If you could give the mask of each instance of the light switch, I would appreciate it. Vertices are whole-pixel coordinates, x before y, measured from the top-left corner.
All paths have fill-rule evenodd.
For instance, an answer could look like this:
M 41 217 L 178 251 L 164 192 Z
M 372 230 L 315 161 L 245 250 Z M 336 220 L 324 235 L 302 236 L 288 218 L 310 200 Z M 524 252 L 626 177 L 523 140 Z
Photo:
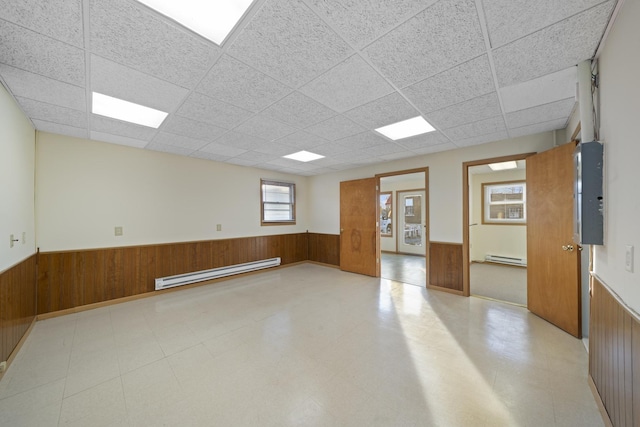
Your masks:
M 14 236 L 12 233 L 10 236 L 10 248 L 13 248 L 14 246 L 14 244 L 16 240 L 15 241 Z
M 216 230 L 219 231 L 223 230 L 222 229 L 222 225 L 221 224 L 217 224 L 216 226 Z
M 26 244 L 26 232 L 22 232 L 22 244 Z
M 631 244 L 626 246 L 625 261 L 625 269 L 630 272 L 633 272 L 634 256 L 634 248 Z
M 116 226 L 115 229 L 115 236 L 122 236 L 123 234 L 123 227 L 121 226 Z

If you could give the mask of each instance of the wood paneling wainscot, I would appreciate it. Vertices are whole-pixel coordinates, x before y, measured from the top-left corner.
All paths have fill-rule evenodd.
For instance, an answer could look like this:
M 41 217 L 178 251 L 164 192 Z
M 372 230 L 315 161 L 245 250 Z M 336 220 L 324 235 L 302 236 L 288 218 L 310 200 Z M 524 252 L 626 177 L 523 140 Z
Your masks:
M 308 233 L 275 235 L 181 243 L 60 252 L 40 253 L 37 275 L 37 287 L 38 291 L 37 312 L 43 314 L 141 294 L 154 291 L 156 278 L 231 265 L 281 256 L 282 265 L 306 261 L 308 257 Z
M 340 266 L 340 235 L 309 233 L 309 243 L 308 260 L 311 261 L 334 266 Z
M 36 288 L 35 284 L 36 270 L 36 254 L 30 257 L 0 274 L 0 361 L 8 361 L 12 353 L 35 319 L 36 313 Z
M 462 244 L 457 243 L 439 242 L 430 242 L 429 273 L 429 287 L 437 288 L 455 293 L 463 293 L 463 249 Z
M 596 277 L 591 277 L 591 287 L 589 353 L 589 373 L 600 399 L 613 426 L 640 426 L 640 318 L 617 298 L 611 290 Z

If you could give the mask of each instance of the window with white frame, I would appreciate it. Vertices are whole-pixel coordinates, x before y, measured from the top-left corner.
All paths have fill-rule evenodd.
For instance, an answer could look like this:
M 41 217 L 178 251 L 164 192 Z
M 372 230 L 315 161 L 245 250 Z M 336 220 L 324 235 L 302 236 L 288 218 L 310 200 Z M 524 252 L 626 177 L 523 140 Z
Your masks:
M 295 224 L 295 184 L 291 183 L 261 179 L 261 225 L 288 225 Z
M 513 182 L 489 183 L 483 184 L 483 203 L 482 207 L 484 224 L 516 224 L 520 225 L 526 223 L 526 185 L 525 181 L 515 181 Z

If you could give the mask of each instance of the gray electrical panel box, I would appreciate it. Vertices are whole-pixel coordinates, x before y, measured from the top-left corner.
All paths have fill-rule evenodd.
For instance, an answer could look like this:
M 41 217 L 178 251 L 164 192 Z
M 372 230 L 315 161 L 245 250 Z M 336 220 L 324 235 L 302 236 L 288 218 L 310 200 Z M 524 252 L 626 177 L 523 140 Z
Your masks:
M 584 244 L 603 245 L 603 145 L 597 141 L 578 144 L 574 153 L 574 232 L 573 241 L 578 244 Z

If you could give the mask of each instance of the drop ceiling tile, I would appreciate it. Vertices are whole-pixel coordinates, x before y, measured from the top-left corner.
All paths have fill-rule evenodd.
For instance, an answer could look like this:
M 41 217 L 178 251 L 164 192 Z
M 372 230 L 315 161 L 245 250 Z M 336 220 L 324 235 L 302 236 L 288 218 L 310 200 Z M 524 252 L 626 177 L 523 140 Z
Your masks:
M 495 85 L 487 56 L 483 55 L 479 57 L 419 82 L 406 88 L 402 91 L 422 113 L 427 113 L 495 91 Z
M 567 120 L 571 113 L 576 103 L 574 97 L 559 101 L 510 113 L 506 114 L 507 124 L 510 129 L 511 129 L 559 119 Z
M 54 105 L 20 97 L 15 97 L 25 113 L 32 119 L 40 119 L 44 121 L 57 123 L 79 128 L 86 128 L 87 124 L 87 112 L 75 110 L 65 107 Z
M 220 52 L 219 47 L 188 31 L 172 21 L 133 2 L 124 0 L 113 0 L 109 1 L 91 0 L 90 12 L 91 46 L 93 53 L 103 57 L 186 88 L 193 88 L 209 69 Z
M 339 165 L 345 164 L 345 162 L 341 159 L 337 157 L 325 157 L 314 161 L 314 163 L 320 167 L 327 168 L 334 168 Z
M 315 148 L 314 152 L 321 155 L 325 156 L 328 158 L 339 158 L 341 163 L 345 163 L 340 157 L 342 154 L 353 150 L 354 149 L 347 144 L 344 144 L 339 141 L 334 141 L 322 145 Z
M 0 62 L 18 68 L 32 72 L 57 80 L 83 87 L 85 83 L 85 70 L 84 51 L 78 48 L 0 19 Z
M 250 135 L 243 134 L 238 132 L 231 131 L 227 133 L 215 141 L 216 143 L 246 150 L 251 150 L 262 147 L 268 146 L 269 142 L 261 138 Z
M 40 131 L 75 137 L 80 138 L 87 138 L 88 134 L 86 129 L 78 128 L 66 125 L 55 123 L 34 119 L 32 121 L 37 130 Z
M 451 141 L 446 143 L 424 147 L 422 148 L 417 148 L 413 151 L 417 154 L 423 154 L 421 155 L 451 150 L 458 148 Z
M 377 160 L 378 158 L 374 154 L 367 150 L 353 150 L 341 154 L 341 158 L 346 161 L 350 163 L 360 163 L 367 159 Z
M 256 112 L 261 110 L 287 95 L 292 91 L 289 87 L 227 55 L 223 55 L 198 86 L 196 90 L 208 96 L 251 111 Z
M 453 0 L 438 2 L 396 28 L 367 47 L 365 53 L 384 75 L 401 88 L 465 62 L 485 52 L 485 45 L 474 0 Z
M 80 47 L 84 45 L 83 35 L 81 0 L 0 0 L 0 18 L 14 23 L 63 42 Z
M 170 112 L 177 108 L 187 94 L 188 90 L 178 86 L 95 55 L 91 55 L 91 87 L 92 91 L 100 93 L 160 110 Z
M 335 142 L 352 150 L 359 149 L 363 151 L 367 151 L 366 149 L 379 145 L 387 144 L 391 143 L 389 140 L 370 131 L 359 134 L 336 141 Z
M 121 145 L 133 147 L 138 148 L 144 148 L 149 142 L 126 137 L 99 132 L 91 131 L 90 134 L 90 139 L 97 141 L 99 141 Z
M 186 136 L 192 138 L 212 142 L 224 134 L 227 130 L 202 122 L 189 119 L 189 118 L 178 116 L 174 114 L 168 117 L 162 127 L 162 130 L 173 134 Z
M 269 142 L 271 143 L 258 147 L 256 147 L 253 151 L 270 154 L 274 154 L 279 157 L 291 154 L 297 151 L 290 146 L 274 142 Z
M 502 140 L 507 139 L 509 136 L 506 131 L 500 131 L 500 132 L 472 137 L 464 139 L 458 140 L 454 140 L 454 144 L 459 147 L 465 147 L 487 143 Z
M 383 160 L 388 161 L 403 159 L 411 157 L 415 157 L 415 152 L 411 151 L 400 151 L 400 152 L 378 155 L 379 158 Z
M 496 92 L 491 93 L 457 104 L 445 108 L 428 114 L 426 118 L 428 122 L 442 130 L 485 119 L 502 114 Z
M 254 151 L 248 151 L 246 152 L 234 157 L 234 159 L 242 160 L 252 162 L 255 164 L 259 163 L 268 162 L 280 158 L 277 155 L 269 153 L 265 153 Z
M 262 115 L 256 115 L 234 129 L 236 131 L 251 135 L 267 140 L 272 141 L 287 135 L 296 131 L 296 128 L 290 126 L 275 120 L 266 117 Z
M 57 105 L 81 111 L 86 111 L 86 94 L 83 88 L 19 69 L 2 64 L 0 64 L 0 74 L 16 97 L 22 97 Z
M 214 153 L 212 154 L 234 157 L 239 155 L 245 153 L 247 150 L 217 143 L 213 142 L 201 148 L 200 151 L 205 152 Z
M 189 157 L 198 158 L 202 159 L 207 160 L 222 162 L 227 162 L 233 157 L 222 155 L 218 155 L 213 153 L 209 153 L 200 151 L 195 151 L 189 155 Z
M 354 135 L 365 131 L 366 129 L 342 115 L 339 115 L 307 128 L 304 130 L 332 141 Z
M 388 0 L 384 1 L 374 0 L 363 0 L 346 2 L 341 0 L 312 0 L 311 3 L 324 19 L 330 22 L 335 29 L 356 47 L 363 47 L 384 34 L 402 22 L 408 19 L 437 0 Z
M 604 0 L 565 0 L 561 1 L 553 0 L 522 1 L 504 0 L 491 0 L 483 3 L 487 26 L 492 47 L 497 47 L 515 40 L 579 13 L 602 2 Z
M 500 132 L 505 132 L 506 128 L 503 116 L 501 115 L 490 118 L 448 129 L 444 133 L 454 142 L 464 139 L 488 134 L 494 134 Z
M 339 112 L 343 112 L 374 100 L 395 91 L 381 76 L 358 55 L 354 55 L 299 89 L 304 94 Z
M 529 135 L 555 130 L 564 129 L 567 123 L 567 118 L 563 119 L 559 119 L 550 121 L 521 127 L 513 129 L 509 129 L 509 135 L 514 138 L 517 137 Z
M 276 141 L 278 143 L 286 145 L 298 150 L 305 150 L 312 151 L 313 148 L 324 144 L 328 142 L 327 140 L 318 136 L 302 131 L 300 131 L 293 134 L 287 136 Z
M 176 135 L 170 133 L 164 132 L 160 132 L 153 138 L 152 143 L 156 144 L 176 146 L 176 147 L 180 147 L 194 151 L 199 149 L 208 144 L 208 142 L 200 140 L 182 136 Z
M 286 158 L 280 157 L 264 163 L 264 165 L 281 167 L 297 169 L 301 169 L 303 164 L 302 162 Z
M 91 131 L 95 131 L 100 132 L 127 137 L 139 140 L 143 140 L 150 141 L 156 133 L 156 129 L 151 128 L 121 121 L 97 115 L 91 113 L 90 120 Z
M 236 126 L 251 117 L 252 113 L 248 111 L 220 101 L 213 99 L 201 94 L 196 93 L 192 93 L 178 110 L 176 114 L 183 117 L 187 117 L 199 121 L 204 122 L 226 129 L 230 129 Z
M 593 56 L 607 22 L 613 6 L 613 2 L 607 2 L 525 37 L 494 50 L 493 55 L 499 85 L 503 87 L 526 81 L 567 68 Z
M 233 157 L 226 160 L 226 163 L 234 164 L 239 166 L 252 167 L 260 167 L 260 162 L 259 162 L 243 159 L 237 157 Z
M 304 128 L 325 120 L 336 115 L 334 111 L 306 96 L 298 92 L 294 92 L 285 98 L 272 105 L 260 114 L 264 116 L 290 125 L 299 128 Z
M 346 112 L 344 115 L 368 129 L 373 129 L 407 119 L 421 115 L 418 111 L 398 93 L 396 92 Z
M 435 131 L 429 133 L 408 138 L 396 141 L 399 144 L 405 147 L 410 150 L 414 150 L 423 148 L 427 146 L 438 145 L 445 143 L 450 141 L 442 133 Z
M 230 55 L 294 88 L 308 82 L 350 55 L 353 51 L 348 45 L 300 0 L 273 0 L 266 3 L 242 31 L 227 51 Z
M 577 78 L 577 66 L 571 66 L 569 68 L 521 83 L 505 87 L 499 89 L 505 112 L 507 113 L 553 102 L 572 97 L 575 97 Z
M 374 155 L 378 157 L 400 153 L 405 153 L 405 157 L 408 157 L 412 155 L 410 151 L 403 147 L 393 142 L 387 142 L 389 143 L 374 146 L 366 149 L 370 152 L 370 154 Z
M 156 143 L 149 143 L 145 148 L 149 150 L 185 156 L 188 156 L 194 151 L 192 150 L 181 147 Z

